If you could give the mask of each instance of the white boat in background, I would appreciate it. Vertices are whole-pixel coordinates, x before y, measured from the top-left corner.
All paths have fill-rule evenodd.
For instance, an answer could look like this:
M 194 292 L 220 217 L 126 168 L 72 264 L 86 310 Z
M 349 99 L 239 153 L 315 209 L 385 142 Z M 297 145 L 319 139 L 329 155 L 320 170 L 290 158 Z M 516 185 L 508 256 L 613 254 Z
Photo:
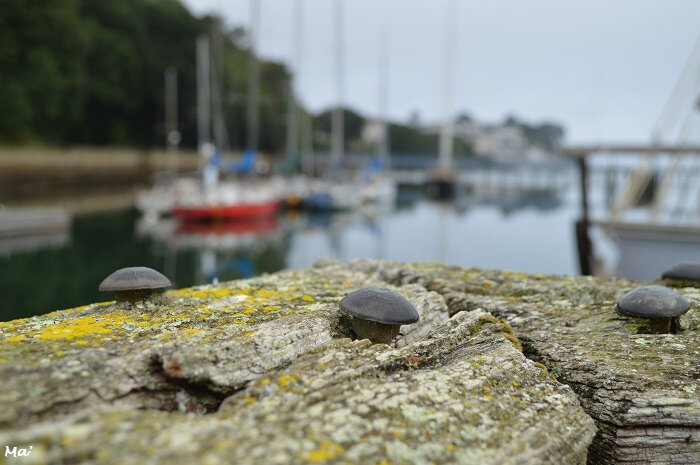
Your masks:
M 286 203 L 289 208 L 306 208 L 311 210 L 330 211 L 342 211 L 355 209 L 366 203 L 392 204 L 395 200 L 397 193 L 396 185 L 390 178 L 380 175 L 375 175 L 365 181 L 335 181 L 331 179 L 322 179 L 300 176 L 288 179 L 286 187 Z
M 363 204 L 391 204 L 395 201 L 397 192 L 395 182 L 385 177 L 378 176 L 365 183 L 347 182 L 332 183 L 332 181 L 316 180 L 312 189 L 304 204 L 311 210 L 351 210 L 359 208 Z
M 354 209 L 360 206 L 362 202 L 361 193 L 357 185 L 349 183 L 340 182 L 334 183 L 328 180 L 314 180 L 308 196 L 304 202 L 304 206 L 310 210 L 325 211 L 350 210 Z
M 395 202 L 397 194 L 397 187 L 395 182 L 390 177 L 379 175 L 373 177 L 361 187 L 361 198 L 364 203 L 393 204 Z
M 641 228 L 635 223 L 622 223 L 608 224 L 602 223 L 601 225 L 614 241 L 617 246 L 618 254 L 617 263 L 612 266 L 610 273 L 630 279 L 643 281 L 659 279 L 664 271 L 677 263 L 700 260 L 700 225 L 693 227 L 658 226 L 654 228 L 648 227 Z
M 174 205 L 174 196 L 177 189 L 176 185 L 192 182 L 197 182 L 197 180 L 188 178 L 179 178 L 169 182 L 161 182 L 148 189 L 144 189 L 138 192 L 136 196 L 135 203 L 136 208 L 146 216 L 155 218 L 169 215 Z

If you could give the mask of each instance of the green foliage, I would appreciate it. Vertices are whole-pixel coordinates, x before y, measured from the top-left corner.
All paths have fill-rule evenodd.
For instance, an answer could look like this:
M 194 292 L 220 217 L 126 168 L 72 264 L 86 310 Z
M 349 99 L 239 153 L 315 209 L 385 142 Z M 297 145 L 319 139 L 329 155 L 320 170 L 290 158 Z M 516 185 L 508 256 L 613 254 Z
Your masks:
M 400 154 L 433 154 L 438 152 L 439 144 L 439 135 L 435 134 L 424 134 L 417 127 L 397 124 L 390 124 L 390 144 L 392 152 Z M 458 138 L 453 139 L 453 152 L 456 157 L 472 156 L 473 153 L 471 145 Z
M 196 18 L 177 0 L 3 0 L 0 24 L 0 105 L 4 113 L 0 121 L 0 142 L 20 142 L 35 140 L 63 144 L 154 146 L 163 144 L 163 72 L 173 66 L 178 72 L 179 119 L 184 145 L 192 147 L 196 144 L 196 72 L 195 41 L 198 34 L 210 32 L 212 25 L 219 22 L 213 18 Z M 282 64 L 262 62 L 261 67 L 261 139 L 264 143 L 263 150 L 280 150 L 284 140 L 284 119 L 289 74 Z M 234 93 L 244 93 L 247 86 L 248 53 L 241 41 L 241 30 L 224 32 L 224 87 Z M 224 113 L 234 147 L 239 148 L 245 144 L 245 100 L 224 97 Z
M 362 129 L 366 121 L 365 117 L 351 109 L 345 108 L 344 111 L 344 133 L 345 139 L 351 141 L 360 137 Z M 329 109 L 318 114 L 313 120 L 314 128 L 320 132 L 330 134 L 332 130 L 332 118 L 333 110 Z
M 57 144 L 118 145 L 150 147 L 164 145 L 164 71 L 171 66 L 177 70 L 179 123 L 183 146 L 192 148 L 196 145 L 196 68 L 195 41 L 200 34 L 210 34 L 214 68 L 223 88 L 221 97 L 225 124 L 231 148 L 240 150 L 247 146 L 247 96 L 250 59 L 248 36 L 243 29 L 221 30 L 221 19 L 212 17 L 196 18 L 177 0 L 2 0 L 0 19 L 0 90 L 0 143 L 38 141 Z M 285 151 L 290 72 L 282 63 L 262 61 L 260 67 L 259 149 L 266 152 L 281 153 Z M 415 154 L 437 153 L 439 136 L 424 133 L 414 125 L 391 124 L 390 129 L 390 147 L 394 153 Z M 562 128 L 553 124 L 529 125 L 510 117 L 505 124 L 518 125 L 533 144 L 552 151 L 564 136 Z M 345 109 L 345 142 L 349 150 L 372 151 L 374 142 L 363 141 L 361 137 L 366 118 L 353 110 Z M 325 151 L 330 149 L 331 111 L 324 111 L 312 119 L 314 150 Z M 456 156 L 469 156 L 472 152 L 470 145 L 456 137 L 454 151 Z
M 40 135 L 48 139 L 59 139 L 62 128 L 76 124 L 75 106 L 80 104 L 83 95 L 76 90 L 84 80 L 85 67 L 78 57 L 83 57 L 88 43 L 80 22 L 78 0 L 48 0 L 40 2 L 17 0 L 4 0 L 0 17 L 0 65 L 0 100 L 3 116 L 0 120 L 0 138 L 12 140 L 24 139 Z

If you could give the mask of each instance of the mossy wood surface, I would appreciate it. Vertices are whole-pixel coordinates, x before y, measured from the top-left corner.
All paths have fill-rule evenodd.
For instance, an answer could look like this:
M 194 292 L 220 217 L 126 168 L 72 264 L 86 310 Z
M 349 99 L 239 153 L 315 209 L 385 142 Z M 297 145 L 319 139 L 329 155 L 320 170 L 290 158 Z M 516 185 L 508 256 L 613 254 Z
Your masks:
M 350 263 L 325 262 L 310 270 L 290 271 L 217 285 L 171 291 L 138 304 L 108 302 L 0 324 L 0 375 L 5 393 L 0 398 L 0 446 L 33 446 L 31 456 L 8 460 L 26 463 L 434 463 L 493 464 L 586 463 L 618 463 L 687 462 L 698 457 L 698 330 L 700 290 L 690 287 L 679 289 L 691 302 L 691 310 L 681 321 L 681 332 L 671 335 L 645 334 L 644 324 L 614 312 L 615 295 L 635 285 L 621 280 L 536 276 L 452 267 L 435 264 L 403 264 L 361 259 Z M 338 310 L 338 301 L 351 290 L 366 286 L 389 287 L 410 299 L 422 317 L 418 323 L 402 327 L 400 336 L 390 345 L 354 340 L 349 319 Z
M 395 285 L 413 283 L 436 291 L 445 297 L 451 315 L 477 308 L 481 308 L 508 322 L 521 342 L 527 357 L 544 364 L 559 381 L 573 388 L 586 412 L 596 420 L 598 431 L 589 452 L 589 463 L 648 463 L 681 464 L 700 463 L 700 284 L 688 281 L 659 280 L 656 284 L 672 287 L 690 301 L 691 309 L 674 323 L 675 334 L 654 334 L 649 321 L 622 315 L 616 308 L 616 301 L 628 291 L 643 284 L 616 278 L 568 277 L 464 268 L 432 263 L 403 264 L 367 260 L 353 261 L 351 268 L 363 271 Z

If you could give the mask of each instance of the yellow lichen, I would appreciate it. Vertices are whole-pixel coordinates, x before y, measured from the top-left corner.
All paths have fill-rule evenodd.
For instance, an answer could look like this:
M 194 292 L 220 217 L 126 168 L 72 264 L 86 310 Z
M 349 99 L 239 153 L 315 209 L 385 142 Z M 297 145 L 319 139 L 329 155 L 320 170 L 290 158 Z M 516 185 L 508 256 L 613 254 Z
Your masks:
M 297 380 L 297 374 L 293 374 L 288 376 L 284 375 L 280 376 L 279 381 L 280 386 L 284 387 L 285 386 L 289 383 Z
M 191 329 L 185 329 L 178 331 L 181 333 L 187 336 L 192 336 L 196 334 L 200 333 L 204 330 L 200 329 L 195 328 Z
M 201 299 L 216 297 L 225 297 L 230 295 L 235 292 L 239 292 L 240 290 L 225 288 L 185 288 L 177 290 L 171 291 L 170 290 L 169 294 L 177 296 L 182 296 Z
M 332 459 L 338 455 L 342 454 L 344 450 L 342 446 L 327 440 L 323 440 L 318 448 L 304 454 L 303 458 L 310 462 L 315 463 L 326 461 Z
M 44 328 L 36 334 L 36 338 L 42 341 L 66 340 L 70 340 L 92 336 L 106 334 L 112 331 L 115 321 L 111 319 L 102 319 L 98 320 L 93 316 L 87 316 L 74 319 L 67 319 Z
M 213 313 L 208 307 L 204 306 L 201 306 L 196 309 L 200 312 L 209 315 Z

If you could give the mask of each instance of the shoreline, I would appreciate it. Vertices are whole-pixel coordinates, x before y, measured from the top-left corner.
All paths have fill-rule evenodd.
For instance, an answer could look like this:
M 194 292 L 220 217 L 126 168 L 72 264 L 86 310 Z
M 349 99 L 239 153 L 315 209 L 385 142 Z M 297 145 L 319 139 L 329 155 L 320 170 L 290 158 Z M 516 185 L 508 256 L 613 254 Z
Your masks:
M 0 151 L 0 203 L 43 199 L 50 198 L 58 194 L 62 196 L 120 190 L 148 184 L 152 175 L 157 172 L 166 170 L 173 165 L 171 156 L 162 150 L 117 149 L 88 147 L 74 147 L 65 149 L 45 147 L 2 147 Z M 178 156 L 178 172 L 195 171 L 198 167 L 199 159 L 194 151 L 183 151 Z

